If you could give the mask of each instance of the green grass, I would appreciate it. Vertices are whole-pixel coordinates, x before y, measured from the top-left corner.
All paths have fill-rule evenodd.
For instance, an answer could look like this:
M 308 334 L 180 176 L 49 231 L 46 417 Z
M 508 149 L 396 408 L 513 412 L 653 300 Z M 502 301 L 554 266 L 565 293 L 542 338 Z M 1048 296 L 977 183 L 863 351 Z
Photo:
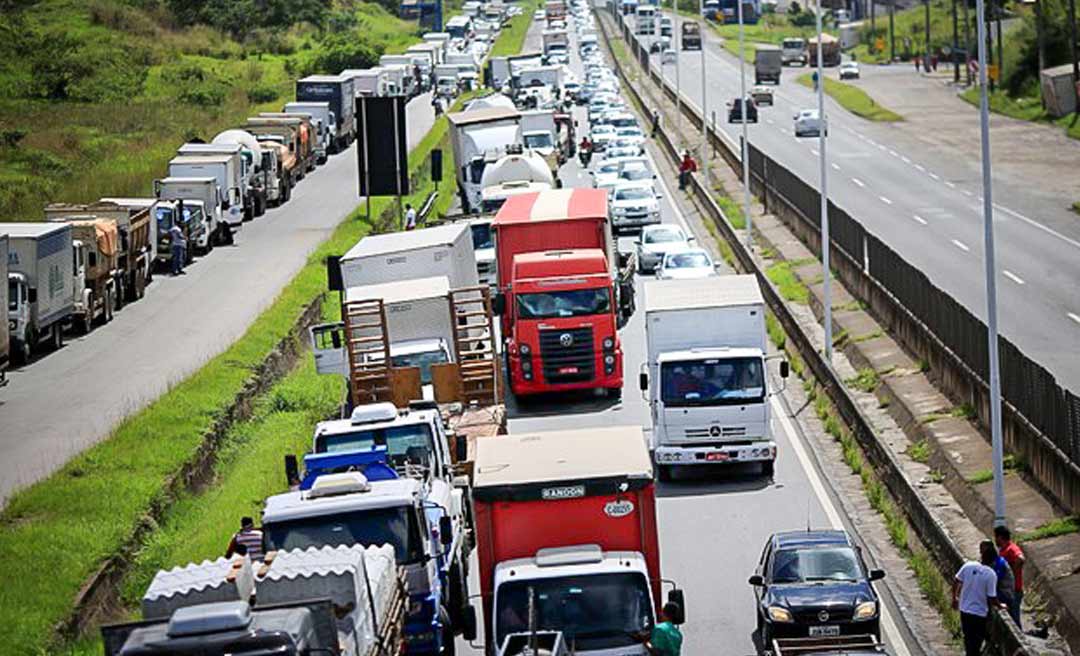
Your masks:
M 1074 139 L 1080 139 L 1080 114 L 1075 113 L 1056 119 L 1049 116 L 1042 106 L 1038 96 L 1030 96 L 1012 97 L 999 89 L 989 94 L 989 103 L 990 111 L 1020 120 L 1055 125 L 1063 129 L 1066 135 Z M 960 94 L 961 98 L 977 108 L 980 104 L 980 90 L 977 86 L 969 89 Z
M 746 227 L 746 221 L 743 209 L 743 203 L 727 195 L 714 194 L 714 199 L 727 219 L 732 228 L 736 230 L 744 230 Z
M 857 375 L 846 380 L 845 383 L 849 386 L 865 393 L 872 393 L 876 390 L 880 383 L 880 379 L 878 373 L 874 370 L 870 368 L 863 368 L 858 371 Z
M 500 33 L 490 51 L 489 57 L 497 57 L 518 54 L 522 50 L 527 33 L 532 22 L 532 14 L 538 3 L 528 2 L 523 7 L 524 11 L 510 20 Z
M 971 404 L 965 403 L 955 407 L 950 411 L 950 415 L 954 417 L 970 420 L 974 420 L 977 416 L 975 408 Z
M 868 94 L 858 87 L 826 77 L 825 82 L 825 92 L 847 110 L 852 113 L 865 119 L 877 122 L 896 122 L 904 120 L 902 116 L 880 105 Z M 802 74 L 797 79 L 798 83 L 809 88 L 813 86 L 811 74 Z
M 929 461 L 930 453 L 930 447 L 928 441 L 924 439 L 910 445 L 907 450 L 907 454 L 915 461 L 920 463 L 925 464 Z
M 1069 516 L 1058 518 L 1050 521 L 1029 532 L 1021 533 L 1018 537 L 1018 542 L 1025 542 L 1045 539 L 1073 533 L 1080 532 L 1080 517 L 1076 516 Z
M 766 269 L 766 274 L 769 279 L 778 289 L 781 295 L 785 300 L 805 305 L 809 303 L 809 290 L 797 277 L 790 262 L 784 261 L 773 264 Z
M 1079 215 L 1080 215 L 1080 201 L 1077 201 L 1072 204 L 1070 209 L 1075 213 Z
M 968 482 L 974 485 L 984 484 L 993 480 L 994 476 L 993 471 L 989 469 L 983 469 L 975 472 L 967 477 Z
M 895 12 L 895 41 L 897 58 L 907 60 L 911 55 L 925 53 L 925 10 L 922 4 L 912 8 Z M 873 40 L 869 16 L 866 17 L 859 32 L 859 43 L 853 51 L 854 56 L 861 62 L 888 63 L 890 54 L 888 28 L 889 20 L 886 6 L 880 4 L 877 8 L 876 19 L 877 35 L 884 39 L 884 51 L 871 52 L 870 47 Z M 943 0 L 932 0 L 931 5 L 931 44 L 934 49 L 952 45 L 952 32 L 951 3 Z M 910 50 L 904 49 L 905 37 L 910 43 Z M 961 23 L 960 34 L 963 40 L 963 28 Z

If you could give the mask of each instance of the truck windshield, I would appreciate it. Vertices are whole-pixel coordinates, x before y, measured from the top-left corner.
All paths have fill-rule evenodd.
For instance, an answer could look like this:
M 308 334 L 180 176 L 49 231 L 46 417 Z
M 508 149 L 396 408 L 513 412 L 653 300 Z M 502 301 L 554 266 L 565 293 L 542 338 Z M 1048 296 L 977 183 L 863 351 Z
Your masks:
M 533 134 L 526 134 L 523 138 L 525 147 L 533 149 L 552 148 L 553 146 L 553 141 L 551 135 L 548 133 L 537 133 Z
M 586 575 L 506 583 L 497 588 L 495 626 L 497 644 L 501 645 L 508 634 L 529 631 L 529 595 L 533 595 L 537 630 L 561 630 L 575 645 L 577 651 L 584 651 L 624 647 L 636 644 L 635 634 L 651 629 L 653 618 L 646 578 L 638 572 Z
M 172 225 L 173 217 L 173 212 L 170 208 L 158 207 L 155 212 L 158 229 L 158 234 L 163 236 L 167 234 Z
M 474 250 L 489 249 L 494 247 L 491 227 L 491 223 L 475 223 L 470 226 L 473 242 Z
M 673 407 L 719 405 L 734 405 L 750 402 L 763 402 L 765 392 L 763 367 L 760 357 L 733 358 L 670 362 L 661 365 L 661 397 L 664 404 Z
M 560 318 L 610 313 L 610 294 L 608 288 L 596 288 L 521 294 L 517 298 L 518 319 L 529 319 Z
M 324 434 L 315 436 L 315 453 L 328 453 L 358 451 L 368 451 L 375 445 L 386 445 L 389 464 L 400 470 L 410 465 L 432 466 L 434 446 L 429 424 L 424 423 L 355 431 L 335 434 Z
M 347 512 L 337 511 L 330 515 L 301 518 L 271 523 L 264 526 L 264 533 L 267 551 L 318 548 L 325 546 L 349 546 L 359 544 L 365 546 L 391 544 L 394 548 L 398 564 L 406 564 L 418 561 L 424 554 L 416 515 L 409 506 L 401 506 Z
M 394 368 L 417 367 L 420 369 L 420 382 L 424 385 L 432 384 L 431 366 L 435 364 L 441 364 L 449 362 L 448 357 L 445 351 L 441 349 L 436 349 L 431 351 L 419 352 L 390 356 Z
M 19 286 L 17 281 L 9 278 L 8 283 L 8 290 L 9 312 L 15 312 L 18 308 L 19 297 L 18 299 Z

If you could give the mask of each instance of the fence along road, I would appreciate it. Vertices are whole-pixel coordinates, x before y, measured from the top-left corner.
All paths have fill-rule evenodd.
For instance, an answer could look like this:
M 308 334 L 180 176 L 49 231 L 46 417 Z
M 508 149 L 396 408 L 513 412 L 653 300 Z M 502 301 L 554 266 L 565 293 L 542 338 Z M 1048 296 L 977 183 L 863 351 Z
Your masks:
M 307 257 L 358 204 L 355 143 L 349 150 L 334 156 L 297 186 L 289 202 L 242 226 L 234 247 L 218 248 L 188 268 L 185 277 L 157 276 L 145 297 L 117 313 L 114 320 L 85 336 L 69 339 L 63 348 L 10 373 L 10 384 L 0 390 L 0 504 L 15 490 L 50 474 L 74 455 L 104 438 L 116 423 L 153 400 L 237 340 L 306 262 Z M 416 145 L 434 122 L 428 93 L 413 99 L 409 105 L 409 145 Z

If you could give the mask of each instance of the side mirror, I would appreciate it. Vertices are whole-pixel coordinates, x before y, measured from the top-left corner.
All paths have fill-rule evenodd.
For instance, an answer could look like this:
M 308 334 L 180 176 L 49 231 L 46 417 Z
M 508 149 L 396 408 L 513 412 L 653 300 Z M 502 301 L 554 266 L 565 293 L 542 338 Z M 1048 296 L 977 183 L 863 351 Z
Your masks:
M 672 590 L 668 593 L 667 602 L 674 604 L 679 608 L 678 617 L 671 618 L 673 623 L 679 625 L 685 623 L 686 619 L 686 610 L 684 592 L 683 590 L 677 588 Z
M 884 579 L 886 575 L 885 571 L 880 569 L 874 569 L 869 572 L 869 579 L 872 581 Z
M 300 479 L 298 460 L 295 454 L 287 454 L 285 457 L 285 473 L 288 486 L 299 485 Z
M 461 619 L 462 625 L 462 637 L 466 640 L 471 642 L 475 640 L 477 636 L 477 619 L 475 607 L 470 604 L 463 611 Z
M 639 375 L 639 389 L 644 392 L 648 390 L 648 372 L 641 372 Z
M 697 240 L 695 236 L 691 236 L 687 238 L 688 243 L 695 243 L 698 241 Z
M 454 440 L 454 451 L 455 461 L 459 463 L 467 461 L 468 457 L 468 441 L 465 435 L 460 434 L 456 434 Z
M 504 314 L 506 307 L 506 301 L 505 294 L 501 292 L 497 292 L 492 301 L 492 309 L 494 314 Z
M 453 542 L 453 527 L 452 518 L 448 515 L 441 515 L 439 523 L 440 540 L 443 546 L 450 546 Z
M 753 575 L 748 580 L 749 584 L 755 587 L 760 587 L 764 585 L 764 581 L 762 575 Z
M 780 362 L 779 371 L 781 378 L 785 379 L 789 377 L 790 370 L 790 366 L 788 361 L 784 360 Z
M 37 303 L 37 290 L 34 286 L 28 289 L 27 297 L 28 303 L 32 304 Z
M 153 184 L 154 196 L 160 198 L 162 187 L 161 180 L 154 180 Z

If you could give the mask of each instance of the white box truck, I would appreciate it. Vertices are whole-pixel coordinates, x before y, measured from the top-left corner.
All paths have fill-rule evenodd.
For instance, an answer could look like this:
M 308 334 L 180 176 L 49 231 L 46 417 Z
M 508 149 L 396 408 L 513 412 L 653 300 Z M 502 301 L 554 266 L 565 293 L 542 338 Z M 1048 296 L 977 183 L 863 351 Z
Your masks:
M 479 284 L 471 233 L 466 224 L 450 224 L 441 226 L 364 237 L 341 258 L 340 265 L 344 288 L 435 276 L 447 276 L 451 288 L 475 287 Z
M 640 375 L 640 386 L 649 401 L 653 427 L 651 447 L 659 478 L 667 479 L 673 466 L 761 462 L 765 475 L 772 475 L 777 450 L 770 431 L 769 385 L 766 369 L 765 305 L 755 275 L 730 275 L 693 280 L 648 280 L 645 285 L 645 309 L 647 360 Z M 780 376 L 787 377 L 787 362 L 781 362 Z
M 196 251 L 203 253 L 209 252 L 215 243 L 222 240 L 221 232 L 227 232 L 231 241 L 231 231 L 221 222 L 220 191 L 217 180 L 213 177 L 168 177 L 154 181 L 154 192 L 157 199 L 173 201 L 183 201 L 182 219 L 186 224 L 188 239 L 187 249 L 189 253 Z M 159 244 L 159 257 L 162 249 Z M 161 231 L 159 222 L 159 236 Z
M 9 289 L 8 273 L 9 239 L 6 234 L 0 234 L 0 281 L 4 281 L 0 286 L 0 302 L 2 307 L 8 307 Z M 10 363 L 10 331 L 0 331 L 0 387 L 7 384 L 6 372 Z
M 50 342 L 55 349 L 62 345 L 64 324 L 69 321 L 74 310 L 76 299 L 72 225 L 65 223 L 10 223 L 3 226 L 8 235 L 8 316 L 9 336 L 13 358 L 20 363 L 26 363 L 42 343 Z
M 477 213 L 481 211 L 482 201 L 482 178 L 486 166 L 499 160 L 506 152 L 508 147 L 521 144 L 521 114 L 514 108 L 486 108 L 447 114 L 451 131 L 450 136 L 463 213 Z
M 256 215 L 256 207 L 258 203 L 256 198 L 255 179 L 255 171 L 253 154 L 249 152 L 245 153 L 245 147 L 238 143 L 185 143 L 177 150 L 177 155 L 183 157 L 201 157 L 218 161 L 221 157 L 228 156 L 231 160 L 227 165 L 226 174 L 232 176 L 239 175 L 239 188 L 242 201 L 236 212 L 242 212 L 244 221 L 251 221 Z
M 244 210 L 242 198 L 242 182 L 236 160 L 230 156 L 205 157 L 193 156 L 178 156 L 169 161 L 168 178 L 214 178 L 218 187 L 218 238 L 221 243 L 231 244 L 233 240 L 233 233 L 239 230 L 244 220 Z

